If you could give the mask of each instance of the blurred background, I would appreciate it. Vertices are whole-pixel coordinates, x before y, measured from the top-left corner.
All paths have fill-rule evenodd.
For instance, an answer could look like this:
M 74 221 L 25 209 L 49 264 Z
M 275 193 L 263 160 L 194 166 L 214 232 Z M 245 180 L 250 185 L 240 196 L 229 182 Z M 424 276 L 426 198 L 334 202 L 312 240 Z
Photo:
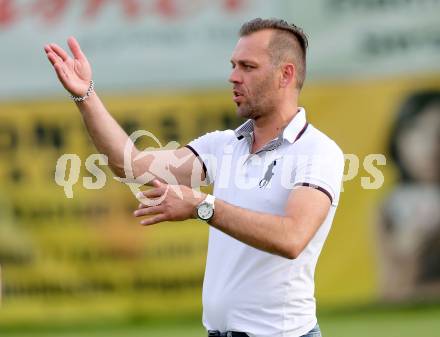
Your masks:
M 257 17 L 281 17 L 302 27 L 309 36 L 308 77 L 299 103 L 307 109 L 309 121 L 339 143 L 346 156 L 346 169 L 340 205 L 316 271 L 318 316 L 324 336 L 438 336 L 440 317 L 440 0 L 315 0 L 303 1 L 271 0 L 0 0 L 0 281 L 0 336 L 205 336 L 201 323 L 201 290 L 207 244 L 207 227 L 197 222 L 167 223 L 143 229 L 131 214 L 137 202 L 128 188 L 114 179 L 108 167 L 99 166 L 106 174 L 102 189 L 85 189 L 87 179 L 97 180 L 90 172 L 89 155 L 96 152 L 86 132 L 78 111 L 59 84 L 42 48 L 46 43 L 55 42 L 65 47 L 67 36 L 75 35 L 92 65 L 97 90 L 109 110 L 128 133 L 142 128 L 156 134 L 163 146 L 174 140 L 182 145 L 208 131 L 239 126 L 227 79 L 230 71 L 229 59 L 242 22 Z M 62 187 L 55 183 L 54 174 L 58 158 L 65 153 L 78 154 L 81 174 L 72 178 L 73 198 L 67 198 Z

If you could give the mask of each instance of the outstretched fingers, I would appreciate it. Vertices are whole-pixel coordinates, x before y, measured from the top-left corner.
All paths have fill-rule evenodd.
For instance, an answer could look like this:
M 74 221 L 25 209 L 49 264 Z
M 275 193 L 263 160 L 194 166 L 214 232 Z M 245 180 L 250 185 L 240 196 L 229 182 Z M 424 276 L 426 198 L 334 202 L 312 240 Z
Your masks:
M 151 225 L 165 221 L 167 221 L 167 219 L 165 215 L 163 214 L 157 214 L 159 215 L 152 216 L 147 219 L 142 220 L 140 223 L 142 225 L 146 226 Z
M 65 70 L 64 65 L 63 59 L 54 51 L 51 45 L 46 45 L 44 48 L 45 51 L 48 59 L 51 64 L 52 64 L 55 71 L 58 77 L 62 82 L 68 78 L 68 76 Z
M 155 206 L 147 208 L 142 208 L 135 211 L 134 214 L 135 217 L 139 217 L 148 216 L 148 218 L 141 220 L 140 223 L 142 225 L 151 225 L 168 220 L 167 217 L 164 212 L 164 208 L 160 205 L 159 206 Z
M 52 65 L 58 77 L 65 89 L 75 96 L 82 95 L 87 89 L 88 83 L 91 79 L 91 70 L 90 66 L 80 50 L 79 45 L 74 38 L 69 38 L 69 48 L 72 50 L 73 58 L 65 50 L 55 43 L 51 43 L 44 46 L 45 51 L 48 59 Z
M 55 64 L 59 63 L 58 58 L 53 52 L 48 52 L 47 55 L 47 57 L 50 63 L 54 66 L 55 66 Z
M 57 63 L 53 64 L 54 68 L 59 80 L 65 85 L 66 79 L 67 81 L 69 77 L 64 68 L 63 64 Z
M 45 51 L 48 59 L 51 63 L 53 65 L 55 65 L 57 63 L 62 63 L 62 59 L 55 53 L 50 45 L 46 45 L 44 48 Z
M 157 206 L 153 206 L 151 207 L 138 209 L 133 213 L 135 217 L 139 217 L 148 215 L 159 214 L 163 214 L 164 210 L 165 210 L 163 206 L 159 205 Z
M 60 59 L 64 61 L 64 62 L 68 60 L 69 58 L 69 56 L 61 47 L 54 43 L 52 43 L 49 45 L 51 49 L 56 55 L 60 57 Z
M 84 60 L 86 59 L 85 56 L 81 50 L 80 46 L 76 39 L 73 37 L 69 37 L 67 41 L 69 47 L 75 59 L 80 60 Z
M 138 194 L 138 198 L 139 198 L 141 202 L 143 199 L 147 199 L 147 201 L 150 199 L 158 198 L 162 196 L 164 192 L 163 189 L 157 188 L 151 188 L 151 189 L 144 191 Z M 142 201 L 140 205 L 144 205 L 144 202 L 143 204 Z

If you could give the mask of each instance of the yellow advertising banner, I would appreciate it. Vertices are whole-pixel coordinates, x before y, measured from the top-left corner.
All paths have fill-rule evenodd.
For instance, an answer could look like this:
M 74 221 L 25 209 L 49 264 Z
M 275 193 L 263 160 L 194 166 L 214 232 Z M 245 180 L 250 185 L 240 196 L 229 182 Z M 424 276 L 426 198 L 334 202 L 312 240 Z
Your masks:
M 55 312 L 58 320 L 84 320 L 91 317 L 149 316 L 201 314 L 201 292 L 207 244 L 207 226 L 197 221 L 169 223 L 143 228 L 131 214 L 138 203 L 128 188 L 116 180 L 106 165 L 94 163 L 105 174 L 101 189 L 89 189 L 84 181 L 96 182 L 97 177 L 90 172 L 87 161 L 90 155 L 96 152 L 74 105 L 66 99 L 8 102 L 0 104 L 0 258 L 2 277 L 3 302 L 0 311 L 0 324 L 31 321 L 53 321 Z M 392 188 L 397 176 L 391 160 L 385 164 L 369 160 L 369 154 L 382 154 L 388 159 L 387 148 L 391 130 L 399 108 L 405 98 L 415 92 L 440 88 L 440 76 L 416 78 L 402 78 L 390 80 L 337 83 L 316 83 L 305 88 L 301 101 L 312 124 L 325 132 L 339 144 L 346 155 L 346 171 L 344 189 L 333 227 L 321 257 L 316 274 L 317 298 L 321 305 L 364 303 L 377 300 L 379 295 L 378 254 L 376 235 L 378 213 L 382 201 Z M 107 108 L 128 133 L 141 129 L 151 132 L 165 145 L 172 140 L 182 145 L 208 131 L 235 128 L 241 122 L 236 116 L 229 92 L 199 90 L 185 93 L 160 92 L 117 97 L 103 95 Z M 76 154 L 79 159 L 68 163 L 65 180 L 71 179 L 71 198 L 67 197 L 64 188 L 55 181 L 55 170 L 58 159 L 65 154 Z M 69 174 L 74 165 L 81 168 L 80 175 L 72 178 Z

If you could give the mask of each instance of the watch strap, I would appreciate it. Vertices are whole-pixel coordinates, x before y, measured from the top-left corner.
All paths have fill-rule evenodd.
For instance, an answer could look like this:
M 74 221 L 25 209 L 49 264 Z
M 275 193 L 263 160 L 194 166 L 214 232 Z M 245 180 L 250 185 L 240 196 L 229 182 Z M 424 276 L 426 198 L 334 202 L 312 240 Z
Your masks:
M 210 194 L 208 194 L 204 201 L 205 202 L 206 202 L 212 205 L 213 211 L 215 208 L 215 196 Z

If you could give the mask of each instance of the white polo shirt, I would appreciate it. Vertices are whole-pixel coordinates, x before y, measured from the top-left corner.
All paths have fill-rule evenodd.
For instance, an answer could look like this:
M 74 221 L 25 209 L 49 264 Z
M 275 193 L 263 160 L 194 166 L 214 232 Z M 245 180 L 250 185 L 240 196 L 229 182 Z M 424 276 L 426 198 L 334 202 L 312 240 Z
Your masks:
M 253 121 L 249 120 L 235 130 L 217 131 L 209 133 L 191 142 L 186 146 L 200 157 L 206 170 L 207 181 L 214 184 L 214 194 L 217 198 L 237 206 L 254 211 L 284 216 L 288 196 L 296 186 L 309 186 L 319 189 L 331 199 L 331 207 L 325 220 L 306 248 L 296 259 L 292 260 L 259 250 L 237 240 L 213 227 L 209 228 L 209 243 L 203 290 L 203 322 L 206 330 L 241 331 L 252 337 L 298 337 L 312 329 L 317 323 L 314 293 L 314 273 L 317 260 L 329 231 L 338 203 L 344 164 L 344 156 L 337 144 L 307 122 L 304 109 L 300 108 L 297 114 L 279 136 L 267 144 L 255 154 L 250 153 L 253 137 Z

